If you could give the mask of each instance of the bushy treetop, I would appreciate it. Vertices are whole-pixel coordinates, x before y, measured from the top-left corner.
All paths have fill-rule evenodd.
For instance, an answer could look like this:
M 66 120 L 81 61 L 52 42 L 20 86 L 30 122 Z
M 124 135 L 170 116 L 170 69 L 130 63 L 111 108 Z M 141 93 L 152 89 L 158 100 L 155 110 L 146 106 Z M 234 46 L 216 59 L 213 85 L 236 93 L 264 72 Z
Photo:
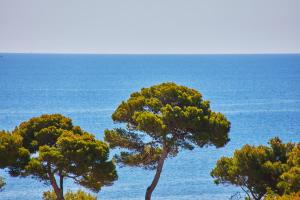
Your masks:
M 16 176 L 31 176 L 47 183 L 51 184 L 59 199 L 63 199 L 63 182 L 65 178 L 71 178 L 77 183 L 96 192 L 100 190 L 102 186 L 111 185 L 117 178 L 114 162 L 109 161 L 109 149 L 107 144 L 101 141 L 95 139 L 93 135 L 84 131 L 78 126 L 73 125 L 71 119 L 58 114 L 52 114 L 50 115 L 43 115 L 31 119 L 22 123 L 12 131 L 12 133 L 2 131 L 0 134 L 0 148 L 1 168 L 8 168 L 11 175 Z
M 296 145 L 293 143 L 284 143 L 278 138 L 274 138 L 269 141 L 269 146 L 262 146 L 264 145 L 257 146 L 245 145 L 240 149 L 235 151 L 233 157 L 223 157 L 218 161 L 216 166 L 210 174 L 215 178 L 215 183 L 220 184 L 233 184 L 239 186 L 250 196 L 254 199 L 261 199 L 266 193 L 268 189 L 269 189 L 278 194 L 297 192 L 300 188 L 300 173 L 296 172 L 298 170 L 297 163 L 299 157 L 297 157 L 298 147 L 300 144 Z
M 177 154 L 180 148 L 187 149 L 192 149 L 196 146 L 213 145 L 217 147 L 222 147 L 229 141 L 228 134 L 230 128 L 230 124 L 224 115 L 220 113 L 213 112 L 210 108 L 209 101 L 202 100 L 202 96 L 198 91 L 186 87 L 177 85 L 174 83 L 164 83 L 147 88 L 144 88 L 139 92 L 132 93 L 127 101 L 123 101 L 112 115 L 112 119 L 116 122 L 125 123 L 126 128 L 120 128 L 105 132 L 105 138 L 110 144 L 111 148 L 118 147 L 126 148 L 135 152 L 122 152 L 118 160 L 126 164 L 147 167 L 155 165 L 163 147 L 167 148 L 169 153 L 173 156 Z

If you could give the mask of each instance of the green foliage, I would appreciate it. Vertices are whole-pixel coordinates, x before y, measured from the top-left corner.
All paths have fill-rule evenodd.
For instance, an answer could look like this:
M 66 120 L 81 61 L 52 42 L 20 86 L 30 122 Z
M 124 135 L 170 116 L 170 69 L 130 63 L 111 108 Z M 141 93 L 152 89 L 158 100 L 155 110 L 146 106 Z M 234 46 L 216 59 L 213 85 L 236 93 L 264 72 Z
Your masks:
M 272 191 L 269 190 L 266 195 L 265 194 L 264 200 L 300 200 L 300 192 L 288 194 L 280 195 L 277 194 Z
M 44 115 L 37 117 L 32 118 L 28 121 L 23 122 L 17 127 L 15 129 L 11 134 L 17 135 L 23 137 L 22 143 L 24 148 L 29 149 L 30 153 L 34 153 L 39 150 L 39 147 L 44 145 L 51 146 L 55 145 L 58 138 L 64 131 L 71 131 L 75 133 L 74 129 L 77 130 L 76 134 L 81 134 L 84 132 L 78 127 L 74 127 L 72 123 L 71 119 L 70 119 L 59 114 L 54 114 L 50 115 Z
M 5 182 L 3 177 L 0 177 L 0 191 L 2 191 L 4 186 L 5 186 L 6 183 Z
M 233 184 L 241 187 L 245 191 L 249 198 L 260 199 L 266 194 L 268 188 L 278 194 L 294 192 L 299 191 L 299 173 L 294 165 L 298 158 L 296 154 L 297 146 L 291 143 L 283 144 L 279 138 L 274 138 L 269 141 L 270 146 L 257 146 L 244 145 L 240 150 L 236 150 L 232 158 L 222 157 L 217 163 L 216 167 L 212 170 L 211 174 L 215 179 L 215 184 Z
M 121 103 L 111 117 L 115 122 L 124 123 L 127 128 L 121 128 L 105 131 L 105 140 L 109 142 L 111 148 L 121 147 L 127 150 L 120 153 L 116 158 L 117 161 L 123 164 L 131 166 L 143 167 L 147 169 L 154 169 L 162 152 L 163 147 L 167 150 L 169 156 L 176 156 L 180 149 L 192 149 L 196 146 L 214 145 L 217 147 L 222 147 L 229 141 L 228 134 L 230 128 L 230 124 L 223 114 L 211 111 L 208 101 L 204 101 L 201 94 L 197 91 L 186 87 L 177 85 L 174 83 L 164 83 L 147 88 L 143 88 L 140 92 L 133 93 L 128 100 Z
M 0 148 L 1 168 L 8 168 L 11 174 L 17 176 L 31 176 L 48 184 L 51 184 L 56 193 L 63 193 L 63 182 L 66 177 L 74 180 L 74 182 L 92 190 L 98 192 L 102 186 L 111 185 L 117 178 L 114 162 L 108 160 L 109 156 L 109 149 L 106 143 L 95 139 L 93 135 L 86 132 L 77 126 L 73 126 L 71 119 L 65 117 L 59 114 L 51 114 L 33 118 L 28 121 L 22 123 L 11 133 L 5 132 L 1 132 Z M 55 181 L 57 177 L 60 181 Z
M 123 101 L 113 113 L 112 118 L 114 122 L 122 123 L 125 126 L 111 130 L 105 130 L 105 140 L 109 143 L 111 148 L 123 148 L 120 154 L 115 156 L 115 160 L 120 164 L 135 167 L 141 167 L 147 169 L 156 169 L 156 173 L 151 184 L 147 189 L 145 199 L 150 200 L 151 195 L 157 184 L 166 158 L 176 156 L 181 149 L 186 149 L 191 150 L 197 147 L 201 147 L 211 145 L 218 147 L 222 147 L 229 141 L 228 134 L 230 127 L 230 123 L 223 114 L 214 112 L 210 108 L 209 102 L 202 99 L 202 95 L 198 91 L 182 86 L 177 85 L 174 83 L 164 83 L 148 88 L 144 88 L 139 92 L 132 93 L 127 101 Z
M 94 200 L 98 199 L 96 197 L 81 190 L 76 191 L 78 192 L 73 192 L 69 190 L 68 190 L 64 196 L 64 199 L 67 200 Z M 56 195 L 54 191 L 46 191 L 48 192 L 44 192 L 43 196 L 43 200 L 57 200 L 57 199 Z
M 30 158 L 30 154 L 28 150 L 22 147 L 22 139 L 19 135 L 11 134 L 8 132 L 4 131 L 0 131 L 0 160 L 1 160 L 0 164 L 0 168 L 4 168 L 8 167 L 10 168 L 9 173 L 13 176 L 15 176 L 19 174 L 19 169 L 25 166 L 27 162 L 28 162 Z
M 281 178 L 281 180 L 278 185 L 278 187 L 282 189 L 287 193 L 295 192 L 300 191 L 300 143 L 298 143 L 292 150 L 289 154 L 289 156 L 288 160 L 289 170 L 282 174 L 280 178 Z

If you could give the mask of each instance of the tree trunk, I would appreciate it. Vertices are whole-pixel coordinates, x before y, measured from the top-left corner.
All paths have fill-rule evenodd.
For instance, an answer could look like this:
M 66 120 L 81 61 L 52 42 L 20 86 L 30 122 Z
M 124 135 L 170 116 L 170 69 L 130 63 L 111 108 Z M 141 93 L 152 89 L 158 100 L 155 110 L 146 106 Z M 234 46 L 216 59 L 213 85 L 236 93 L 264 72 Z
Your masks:
M 151 197 L 152 193 L 154 190 L 159 180 L 161 172 L 162 172 L 162 167 L 163 169 L 164 162 L 168 154 L 168 151 L 164 148 L 163 147 L 163 151 L 159 160 L 158 163 L 155 175 L 153 180 L 151 184 L 147 189 L 146 191 L 145 200 L 151 200 Z
M 55 179 L 54 175 L 51 171 L 51 169 L 49 165 L 48 166 L 48 174 L 50 181 L 51 185 L 53 188 L 57 198 L 57 200 L 64 200 L 64 198 L 63 193 L 61 188 L 59 188 Z
M 60 188 L 61 196 L 63 197 L 64 196 L 63 187 L 63 181 L 64 177 L 60 171 L 59 175 L 60 181 Z

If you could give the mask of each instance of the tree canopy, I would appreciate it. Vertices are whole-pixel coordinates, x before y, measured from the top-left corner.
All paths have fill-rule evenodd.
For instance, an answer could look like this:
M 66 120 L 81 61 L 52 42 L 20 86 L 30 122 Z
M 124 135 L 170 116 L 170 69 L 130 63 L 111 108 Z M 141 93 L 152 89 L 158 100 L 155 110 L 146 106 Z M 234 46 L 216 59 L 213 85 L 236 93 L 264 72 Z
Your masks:
M 113 121 L 126 125 L 114 129 L 105 131 L 105 140 L 109 143 L 111 148 L 120 148 L 124 149 L 120 154 L 115 156 L 116 160 L 123 165 L 138 167 L 142 167 L 146 169 L 156 169 L 156 174 L 152 183 L 147 190 L 145 199 L 150 199 L 153 191 L 159 179 L 164 161 L 167 157 L 174 157 L 182 149 L 192 150 L 196 147 L 201 147 L 211 145 L 218 147 L 223 147 L 229 140 L 228 133 L 230 129 L 230 123 L 223 114 L 211 111 L 209 101 L 203 100 L 201 94 L 196 90 L 173 83 L 163 83 L 152 87 L 140 89 L 141 91 L 132 93 L 128 100 L 122 102 L 115 111 L 112 116 Z
M 300 192 L 300 143 L 298 143 L 292 150 L 288 155 L 288 159 L 287 162 L 288 166 L 288 170 L 281 175 L 280 177 L 281 181 L 278 183 L 278 187 L 284 190 L 286 194 L 287 193 L 296 192 Z
M 22 147 L 22 138 L 21 136 L 16 134 L 12 134 L 6 131 L 0 131 L 0 161 L 1 159 L 0 165 L 0 169 L 5 169 L 3 168 L 9 167 L 9 172 L 12 176 L 16 176 L 20 174 L 19 172 L 20 168 L 24 168 L 25 166 L 28 162 L 30 158 L 30 154 L 28 150 L 26 148 Z
M 270 189 L 277 194 L 295 192 L 299 191 L 299 175 L 294 171 L 299 169 L 296 166 L 299 159 L 297 156 L 299 144 L 288 143 L 284 144 L 279 138 L 274 138 L 269 141 L 270 146 L 255 146 L 245 145 L 240 149 L 235 151 L 233 157 L 223 157 L 217 161 L 216 167 L 212 170 L 211 174 L 215 179 L 215 184 L 233 184 L 241 187 L 248 197 L 257 200 L 261 199 L 266 193 L 268 189 Z
M 109 149 L 106 143 L 95 139 L 93 135 L 84 131 L 78 126 L 73 126 L 71 119 L 58 114 L 51 114 L 33 118 L 28 121 L 23 122 L 10 133 L 6 132 L 1 132 L 0 152 L 1 164 L 0 168 L 8 168 L 11 175 L 16 176 L 31 176 L 48 184 L 51 184 L 59 200 L 63 199 L 63 183 L 65 178 L 69 178 L 74 180 L 74 182 L 94 191 L 98 192 L 102 186 L 111 185 L 117 178 L 114 162 L 109 161 Z

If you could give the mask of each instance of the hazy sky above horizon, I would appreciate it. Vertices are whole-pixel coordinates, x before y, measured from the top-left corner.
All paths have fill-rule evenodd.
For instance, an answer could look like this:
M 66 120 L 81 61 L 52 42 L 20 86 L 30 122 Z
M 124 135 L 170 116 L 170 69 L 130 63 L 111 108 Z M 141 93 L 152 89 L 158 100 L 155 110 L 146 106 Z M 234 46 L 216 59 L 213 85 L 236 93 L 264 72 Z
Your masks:
M 300 53 L 300 0 L 146 0 L 25 0 L 0 0 L 0 52 L 23 52 L 76 53 Z

